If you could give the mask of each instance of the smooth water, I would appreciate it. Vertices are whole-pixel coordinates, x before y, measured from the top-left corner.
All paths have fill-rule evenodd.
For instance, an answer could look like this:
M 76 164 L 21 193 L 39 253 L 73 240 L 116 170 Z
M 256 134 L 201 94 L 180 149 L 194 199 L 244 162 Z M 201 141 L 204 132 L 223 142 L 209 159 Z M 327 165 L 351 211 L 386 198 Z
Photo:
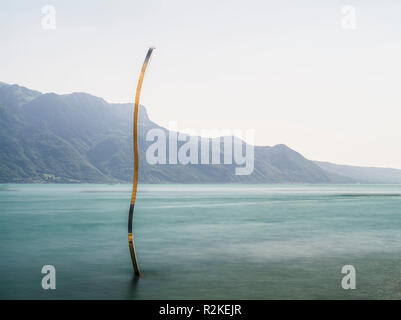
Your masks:
M 399 299 L 401 290 L 401 185 L 140 185 L 134 219 L 134 233 L 139 261 L 144 277 L 134 282 L 127 240 L 127 219 L 131 191 L 129 185 L 87 185 L 0 185 L 0 298 L 5 299 L 270 299 L 357 299 L 361 298 L 384 299 Z M 356 290 L 341 289 L 341 267 L 350 264 L 356 268 Z M 48 264 L 56 266 L 56 290 L 43 290 L 41 268 Z

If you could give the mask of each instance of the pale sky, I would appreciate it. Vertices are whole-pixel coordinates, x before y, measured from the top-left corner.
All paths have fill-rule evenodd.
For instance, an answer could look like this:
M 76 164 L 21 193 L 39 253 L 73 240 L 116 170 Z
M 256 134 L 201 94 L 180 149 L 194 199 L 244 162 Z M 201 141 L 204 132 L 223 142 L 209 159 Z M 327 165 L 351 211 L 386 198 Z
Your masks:
M 178 121 L 178 129 L 254 129 L 256 145 L 285 144 L 312 160 L 328 161 L 343 164 L 401 168 L 401 92 L 400 88 L 401 62 L 401 1 L 358 0 L 350 1 L 323 0 L 283 1 L 222 1 L 214 0 L 152 1 L 20 1 L 2 0 L 0 4 L 0 81 L 19 84 L 43 92 L 69 93 L 78 91 L 90 93 L 104 98 L 110 102 L 132 102 L 138 75 L 148 47 L 155 46 L 156 50 L 145 78 L 141 103 L 146 106 L 151 120 L 166 127 L 169 121 Z M 41 22 L 43 16 L 41 9 L 48 3 L 56 8 L 56 30 L 43 30 Z M 356 16 L 356 30 L 343 29 L 343 5 L 354 5 Z

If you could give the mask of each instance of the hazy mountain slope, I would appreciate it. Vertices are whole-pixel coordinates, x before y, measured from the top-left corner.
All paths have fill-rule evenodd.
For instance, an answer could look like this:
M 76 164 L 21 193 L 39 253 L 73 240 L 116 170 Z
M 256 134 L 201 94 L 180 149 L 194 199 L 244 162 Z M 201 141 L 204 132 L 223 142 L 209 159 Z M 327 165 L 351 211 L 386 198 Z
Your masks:
M 327 162 L 314 161 L 317 165 L 327 172 L 332 173 L 338 175 L 350 177 L 352 179 L 356 182 L 361 183 L 392 183 L 396 184 L 401 183 L 401 170 L 389 168 L 368 167 L 364 167 L 343 165 L 334 164 Z
M 133 156 L 132 147 L 132 118 L 133 108 L 132 104 L 110 104 L 100 98 L 84 93 L 74 93 L 66 95 L 59 95 L 52 93 L 44 94 L 15 85 L 0 84 L 0 182 L 96 182 L 103 183 L 132 181 Z M 151 142 L 146 141 L 145 136 L 149 129 L 157 128 L 168 131 L 149 120 L 145 108 L 141 106 L 139 112 L 139 123 L 140 181 L 148 183 L 348 183 L 355 182 L 354 177 L 341 171 L 330 170 L 305 158 L 300 154 L 284 145 L 269 147 L 255 146 L 255 160 L 253 174 L 246 176 L 235 176 L 236 165 L 150 165 L 145 160 L 145 153 Z M 179 141 L 178 148 L 184 143 Z
M 32 100 L 40 95 L 41 93 L 37 91 L 31 90 L 21 86 L 17 85 L 10 85 L 0 82 L 0 105 L 5 106 L 18 107 Z

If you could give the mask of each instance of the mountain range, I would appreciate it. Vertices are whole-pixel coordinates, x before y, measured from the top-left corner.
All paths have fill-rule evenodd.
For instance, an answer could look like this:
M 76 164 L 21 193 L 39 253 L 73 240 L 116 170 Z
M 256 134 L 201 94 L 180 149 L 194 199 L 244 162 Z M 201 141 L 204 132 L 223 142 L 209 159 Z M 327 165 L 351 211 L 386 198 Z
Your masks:
M 133 105 L 108 103 L 104 99 L 85 93 L 76 93 L 61 95 L 53 93 L 42 93 L 17 85 L 12 85 L 0 82 L 0 183 L 123 183 L 132 181 L 133 156 L 132 145 L 132 121 Z M 150 120 L 144 107 L 140 105 L 139 114 L 139 164 L 140 170 L 139 181 L 143 183 L 401 183 L 401 170 L 386 168 L 375 168 L 348 166 L 308 160 L 299 153 L 283 144 L 272 146 L 254 146 L 254 169 L 252 174 L 241 176 L 235 175 L 236 164 L 222 164 L 218 165 L 194 164 L 151 165 L 145 161 L 145 153 L 151 143 L 145 139 L 148 130 L 158 128 L 168 133 L 167 129 L 163 128 Z

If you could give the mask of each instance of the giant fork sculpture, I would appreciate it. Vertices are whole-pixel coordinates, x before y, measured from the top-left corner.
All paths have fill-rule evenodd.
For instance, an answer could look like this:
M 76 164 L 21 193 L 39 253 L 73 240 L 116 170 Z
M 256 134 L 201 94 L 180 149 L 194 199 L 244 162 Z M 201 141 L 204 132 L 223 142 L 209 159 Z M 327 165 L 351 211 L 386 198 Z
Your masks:
M 138 180 L 138 120 L 138 114 L 140 95 L 144 76 L 154 48 L 149 48 L 143 64 L 139 78 L 136 92 L 134 110 L 133 133 L 134 164 L 134 170 L 133 185 L 130 208 L 129 210 L 128 231 L 128 238 L 130 253 L 135 275 L 138 276 L 142 276 L 139 268 L 134 246 L 132 230 L 133 228 L 133 216 L 135 204 L 137 190 Z

